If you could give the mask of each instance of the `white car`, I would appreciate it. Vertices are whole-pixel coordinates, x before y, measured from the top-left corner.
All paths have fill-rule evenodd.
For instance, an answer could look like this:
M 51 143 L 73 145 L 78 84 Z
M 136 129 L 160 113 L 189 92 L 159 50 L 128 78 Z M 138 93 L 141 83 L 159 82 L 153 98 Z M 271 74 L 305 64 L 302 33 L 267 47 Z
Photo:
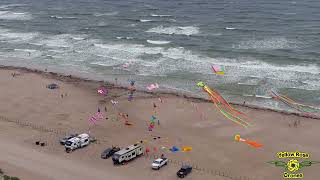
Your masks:
M 165 165 L 167 165 L 168 159 L 166 158 L 159 158 L 155 160 L 154 160 L 152 164 L 152 169 L 157 169 L 158 170 Z

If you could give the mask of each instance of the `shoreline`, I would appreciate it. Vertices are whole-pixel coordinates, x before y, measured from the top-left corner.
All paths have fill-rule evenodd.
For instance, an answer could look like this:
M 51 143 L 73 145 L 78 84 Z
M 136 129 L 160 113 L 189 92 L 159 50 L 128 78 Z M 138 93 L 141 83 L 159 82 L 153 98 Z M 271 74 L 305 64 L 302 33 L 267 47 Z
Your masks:
M 55 79 L 64 82 L 74 83 L 79 82 L 84 82 L 97 84 L 102 83 L 112 89 L 129 90 L 126 86 L 117 85 L 115 84 L 116 83 L 99 80 L 95 80 L 83 77 L 76 76 L 71 74 L 68 75 L 64 73 L 59 73 L 31 68 L 22 67 L 16 66 L 12 66 L 0 65 L 0 70 L 11 70 L 29 73 L 34 73 L 45 77 L 48 78 Z M 182 92 L 174 92 L 159 90 L 155 92 L 151 92 L 146 90 L 141 90 L 137 89 L 136 92 L 147 94 L 154 96 L 166 95 L 184 98 L 189 101 L 194 102 L 211 102 L 210 100 L 199 97 L 195 97 L 191 95 L 188 95 Z M 252 109 L 265 111 L 276 112 L 281 114 L 290 115 L 312 119 L 319 119 L 320 121 L 320 117 L 316 116 L 304 115 L 306 114 L 296 112 L 292 112 L 270 108 L 261 107 L 253 105 L 249 105 L 247 104 L 245 105 L 241 103 L 229 102 L 229 104 L 233 105 L 247 108 Z

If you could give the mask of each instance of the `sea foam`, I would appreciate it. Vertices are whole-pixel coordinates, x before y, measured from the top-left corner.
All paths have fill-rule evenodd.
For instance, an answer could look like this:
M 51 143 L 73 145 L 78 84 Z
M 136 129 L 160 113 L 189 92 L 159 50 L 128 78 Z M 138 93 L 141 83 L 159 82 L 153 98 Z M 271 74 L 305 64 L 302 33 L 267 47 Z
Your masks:
M 0 11 L 0 19 L 9 20 L 30 20 L 32 19 L 32 15 L 30 13 L 26 12 L 18 12 L 4 11 Z
M 171 42 L 169 41 L 157 41 L 151 40 L 147 40 L 148 43 L 153 44 L 159 45 L 168 44 Z
M 167 27 L 161 26 L 157 26 L 159 27 L 155 27 L 148 30 L 145 32 L 154 33 L 162 34 L 175 35 L 173 34 L 182 35 L 191 35 L 198 34 L 199 32 L 199 28 L 194 26 L 187 26 L 181 27 L 175 26 Z

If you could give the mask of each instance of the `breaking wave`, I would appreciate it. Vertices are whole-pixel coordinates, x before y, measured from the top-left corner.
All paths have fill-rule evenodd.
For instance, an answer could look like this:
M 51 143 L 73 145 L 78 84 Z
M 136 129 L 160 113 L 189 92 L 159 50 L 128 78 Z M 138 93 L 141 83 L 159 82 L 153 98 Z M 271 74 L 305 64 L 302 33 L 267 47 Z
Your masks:
M 186 35 L 190 36 L 191 35 L 198 34 L 199 32 L 199 28 L 194 26 L 187 26 L 181 27 L 175 26 L 167 27 L 161 26 L 157 26 L 159 27 L 155 27 L 148 30 L 145 32 L 154 33 L 162 34 L 175 35 L 173 34 L 180 35 Z
M 168 44 L 171 42 L 169 41 L 157 41 L 151 40 L 147 40 L 148 43 L 153 44 L 159 45 Z
M 10 30 L 6 29 L 0 29 L 0 40 L 6 41 L 11 43 L 24 42 L 29 41 L 33 39 L 39 35 L 38 33 L 26 33 L 14 32 Z
M 149 16 L 156 17 L 172 17 L 172 15 L 160 15 L 156 14 L 152 14 Z
M 115 37 L 120 40 L 120 39 L 124 39 L 131 40 L 134 38 L 132 37 L 126 37 L 118 36 L 120 37 Z
M 9 4 L 7 5 L 2 5 L 1 4 L 0 9 L 8 9 L 12 7 L 17 7 L 26 6 L 26 4 Z
M 30 20 L 32 19 L 32 15 L 30 13 L 24 12 L 18 12 L 4 11 L 0 11 L 0 19 L 9 20 Z
M 242 49 L 259 49 L 264 50 L 281 49 L 288 49 L 295 48 L 299 47 L 297 45 L 298 43 L 294 41 L 291 41 L 283 37 L 277 38 L 273 37 L 273 38 L 258 40 L 251 40 L 240 42 L 241 43 L 237 45 L 233 45 L 233 48 Z
M 114 12 L 102 13 L 95 13 L 92 15 L 98 17 L 103 16 L 113 16 L 118 14 L 120 12 L 115 11 Z
M 151 22 L 153 20 L 143 19 L 138 20 L 141 22 Z
M 236 28 L 230 27 L 225 27 L 226 30 L 236 30 Z
M 50 16 L 50 18 L 59 19 L 77 19 L 77 17 L 69 17 L 55 16 Z

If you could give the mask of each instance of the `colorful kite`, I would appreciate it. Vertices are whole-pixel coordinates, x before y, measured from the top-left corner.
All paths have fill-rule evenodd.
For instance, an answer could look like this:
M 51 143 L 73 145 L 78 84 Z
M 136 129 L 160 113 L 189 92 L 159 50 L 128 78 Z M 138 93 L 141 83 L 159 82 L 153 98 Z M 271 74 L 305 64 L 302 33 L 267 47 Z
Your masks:
M 96 124 L 96 122 L 104 118 L 103 117 L 103 116 L 101 112 L 98 112 L 90 118 L 89 119 L 89 123 Z
M 97 91 L 98 93 L 103 95 L 107 95 L 108 92 L 106 88 L 104 87 L 100 87 Z
M 159 86 L 156 82 L 155 84 L 151 84 L 147 86 L 147 88 L 149 91 L 153 91 L 151 90 L 155 89 L 159 88 Z
M 133 80 L 129 80 L 129 84 L 132 86 L 136 85 L 135 84 L 135 81 Z
M 190 152 L 192 149 L 192 147 L 186 146 L 187 147 L 182 147 L 182 152 Z
M 218 75 L 224 75 L 225 74 L 224 69 L 223 67 L 215 65 L 212 65 L 211 67 L 214 73 Z
M 111 101 L 112 105 L 114 106 L 118 104 L 118 101 L 112 100 Z
M 273 91 L 271 91 L 274 96 L 274 98 L 281 101 L 292 108 L 293 108 L 301 112 L 305 113 L 305 115 L 313 117 L 317 117 L 318 116 L 312 113 L 318 113 L 320 112 L 320 108 L 312 106 L 310 106 L 298 103 L 291 99 L 283 95 L 281 95 Z
M 124 68 L 128 68 L 129 67 L 129 63 L 125 63 L 121 66 Z
M 256 142 L 244 139 L 239 136 L 241 135 L 235 135 L 235 141 L 240 142 L 245 142 L 247 144 L 253 146 L 251 147 L 259 148 L 263 146 L 263 145 Z
M 174 146 L 171 148 L 170 147 L 170 151 L 174 153 L 180 151 L 180 149 L 178 147 Z
M 210 97 L 212 101 L 221 113 L 226 117 L 236 123 L 242 126 L 248 128 L 246 127 L 251 126 L 251 124 L 247 122 L 249 119 L 247 115 L 237 110 L 230 106 L 230 105 L 218 92 L 211 89 L 203 82 L 198 82 L 197 85 L 198 87 L 202 87 L 205 92 L 207 92 Z
M 154 129 L 156 117 L 153 115 L 152 115 L 150 119 L 150 123 L 148 128 L 150 132 L 151 131 Z

